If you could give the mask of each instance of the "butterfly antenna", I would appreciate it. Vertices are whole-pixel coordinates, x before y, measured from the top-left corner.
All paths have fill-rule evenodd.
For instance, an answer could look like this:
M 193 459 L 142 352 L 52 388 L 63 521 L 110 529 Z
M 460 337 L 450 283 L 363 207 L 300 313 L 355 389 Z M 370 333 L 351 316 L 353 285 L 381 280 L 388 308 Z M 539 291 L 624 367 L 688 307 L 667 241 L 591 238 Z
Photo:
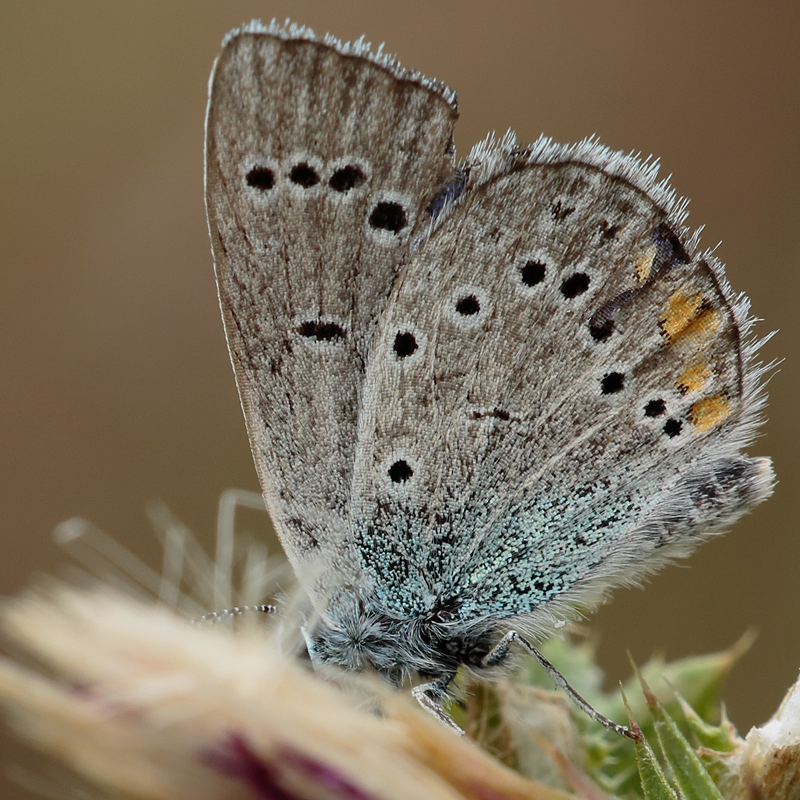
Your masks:
M 275 614 L 279 612 L 276 606 L 268 604 L 261 604 L 259 605 L 248 605 L 229 608 L 218 612 L 210 612 L 191 621 L 194 623 L 202 623 L 207 622 L 215 624 L 229 618 L 240 616 L 247 613 L 258 613 Z

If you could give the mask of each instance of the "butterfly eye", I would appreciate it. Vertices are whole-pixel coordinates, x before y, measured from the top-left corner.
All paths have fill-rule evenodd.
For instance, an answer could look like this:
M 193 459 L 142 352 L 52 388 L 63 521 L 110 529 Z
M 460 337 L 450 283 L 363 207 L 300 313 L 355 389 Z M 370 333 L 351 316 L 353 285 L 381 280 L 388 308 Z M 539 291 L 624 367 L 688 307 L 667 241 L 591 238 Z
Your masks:
M 275 179 L 274 172 L 269 167 L 255 167 L 246 174 L 246 183 L 251 187 L 263 191 L 271 190 L 275 184 Z

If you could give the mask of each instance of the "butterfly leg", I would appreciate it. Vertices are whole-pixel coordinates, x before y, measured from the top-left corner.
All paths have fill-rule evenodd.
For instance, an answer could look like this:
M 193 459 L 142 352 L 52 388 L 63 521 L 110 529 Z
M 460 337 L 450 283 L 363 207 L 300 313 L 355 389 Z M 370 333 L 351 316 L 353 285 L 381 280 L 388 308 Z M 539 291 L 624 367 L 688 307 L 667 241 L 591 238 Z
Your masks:
M 446 695 L 446 690 L 453 677 L 452 675 L 446 675 L 432 681 L 415 686 L 412 690 L 412 695 L 420 705 L 424 709 L 460 735 L 465 735 L 465 731 L 447 714 L 440 704 L 439 700 Z
M 502 662 L 505 658 L 512 643 L 519 642 L 536 660 L 545 671 L 556 686 L 567 694 L 570 699 L 588 716 L 610 730 L 634 740 L 637 736 L 629 729 L 612 721 L 600 713 L 592 706 L 571 686 L 563 675 L 532 645 L 523 638 L 517 632 L 512 630 L 506 633 L 502 638 L 482 660 L 482 666 L 493 666 Z

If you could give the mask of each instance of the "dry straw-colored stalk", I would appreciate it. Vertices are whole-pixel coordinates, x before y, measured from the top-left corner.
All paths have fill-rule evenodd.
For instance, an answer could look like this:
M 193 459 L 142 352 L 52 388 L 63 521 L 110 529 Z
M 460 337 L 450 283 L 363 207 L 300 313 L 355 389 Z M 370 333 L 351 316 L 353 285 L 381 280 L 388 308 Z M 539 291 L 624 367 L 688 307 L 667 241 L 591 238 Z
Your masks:
M 381 701 L 383 716 L 361 706 L 373 704 L 322 681 L 279 653 L 274 638 L 258 630 L 235 633 L 218 626 L 192 625 L 164 608 L 146 605 L 113 591 L 54 587 L 46 592 L 32 592 L 6 607 L 3 627 L 18 645 L 36 656 L 51 674 L 36 673 L 7 661 L 0 664 L 0 696 L 12 713 L 13 724 L 24 737 L 61 760 L 100 787 L 136 800 L 237 800 L 247 798 L 334 798 L 404 800 L 475 798 L 533 798 L 565 800 L 569 795 L 522 778 L 405 700 L 376 688 L 370 700 Z
M 657 659 L 642 667 L 644 695 L 633 681 L 624 686 L 641 739 L 633 745 L 580 715 L 525 661 L 511 680 L 491 686 L 462 683 L 464 702 L 450 709 L 472 738 L 461 737 L 416 706 L 408 693 L 391 690 L 367 676 L 318 674 L 295 652 L 291 608 L 280 616 L 251 614 L 233 624 L 192 624 L 190 617 L 210 608 L 263 602 L 272 574 L 258 545 L 240 552 L 234 541 L 233 507 L 260 504 L 258 497 L 236 494 L 223 498 L 217 558 L 209 560 L 186 530 L 159 507 L 153 514 L 165 543 L 164 574 L 157 574 L 88 524 L 73 522 L 58 531 L 66 543 L 84 546 L 84 561 L 100 567 L 107 580 L 78 586 L 54 581 L 5 604 L 0 623 L 16 657 L 0 659 L 0 700 L 19 735 L 69 769 L 69 778 L 60 777 L 57 791 L 61 797 L 109 797 L 131 800 L 551 800 L 618 798 L 724 800 L 800 800 L 800 685 L 794 686 L 773 719 L 741 739 L 728 719 L 712 725 L 722 681 L 746 643 L 720 654 L 665 664 Z M 621 722 L 626 710 L 617 692 L 605 694 L 591 644 L 561 640 L 543 644 L 546 653 L 598 710 Z M 646 687 L 655 686 L 660 702 Z

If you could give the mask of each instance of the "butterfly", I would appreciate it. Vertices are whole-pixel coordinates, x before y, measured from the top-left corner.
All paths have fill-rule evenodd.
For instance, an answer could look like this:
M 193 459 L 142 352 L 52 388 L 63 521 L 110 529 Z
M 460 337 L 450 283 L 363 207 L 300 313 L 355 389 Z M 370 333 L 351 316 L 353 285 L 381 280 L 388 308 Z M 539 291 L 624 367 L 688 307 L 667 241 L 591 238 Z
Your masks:
M 206 132 L 206 198 L 221 309 L 255 464 L 271 519 L 309 604 L 304 636 L 312 661 L 357 670 L 371 668 L 398 686 L 418 675 L 417 700 L 437 714 L 459 667 L 490 675 L 503 666 L 515 641 L 542 659 L 531 643 L 605 598 L 612 587 L 633 583 L 725 527 L 772 492 L 771 461 L 742 454 L 756 433 L 766 396 L 746 298 L 734 295 L 717 260 L 685 226 L 686 205 L 657 174 L 657 163 L 609 150 L 592 138 L 574 145 L 488 136 L 459 164 L 452 143 L 457 110 L 455 93 L 364 44 L 317 38 L 305 27 L 251 24 L 228 34 L 212 74 Z

